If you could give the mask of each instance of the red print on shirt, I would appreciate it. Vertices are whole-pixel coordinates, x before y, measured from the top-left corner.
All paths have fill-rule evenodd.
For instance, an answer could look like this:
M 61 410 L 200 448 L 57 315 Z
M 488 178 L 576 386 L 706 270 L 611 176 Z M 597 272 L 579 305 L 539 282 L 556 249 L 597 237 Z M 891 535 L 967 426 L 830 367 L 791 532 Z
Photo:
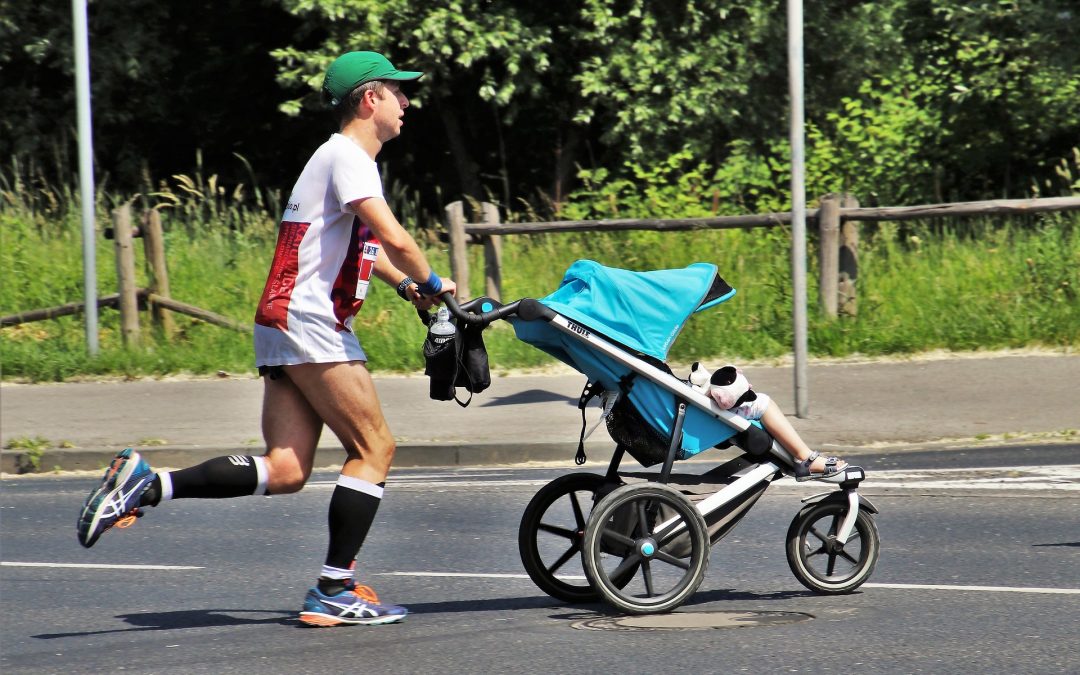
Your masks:
M 380 242 L 370 229 L 362 224 L 359 218 L 354 218 L 353 228 L 346 256 L 331 291 L 331 298 L 335 316 L 337 320 L 336 330 L 351 330 L 347 324 L 349 319 L 357 314 L 365 300 L 368 283 L 372 275 L 380 247 Z
M 299 269 L 299 250 L 301 242 L 311 223 L 282 221 L 279 229 L 279 233 L 273 261 L 265 287 L 259 303 L 254 323 L 287 331 L 288 325 L 288 310 L 294 290 Z

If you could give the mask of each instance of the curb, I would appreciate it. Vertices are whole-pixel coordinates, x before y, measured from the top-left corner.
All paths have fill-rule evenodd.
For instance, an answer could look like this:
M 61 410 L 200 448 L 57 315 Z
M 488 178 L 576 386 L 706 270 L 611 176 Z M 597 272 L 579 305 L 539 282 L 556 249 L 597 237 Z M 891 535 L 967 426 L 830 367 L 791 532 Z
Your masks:
M 402 443 L 398 445 L 393 462 L 394 468 L 451 468 L 497 466 L 517 466 L 540 463 L 559 464 L 573 469 L 578 442 L 516 442 L 502 441 L 482 443 L 448 442 L 433 441 L 426 443 Z M 90 448 L 48 449 L 39 454 L 8 450 L 0 451 L 0 472 L 6 478 L 35 475 L 48 475 L 57 472 L 101 472 L 123 446 Z M 138 447 L 138 451 L 155 469 L 174 470 L 190 466 L 218 456 L 262 454 L 262 446 L 247 445 L 243 446 L 180 446 Z M 980 442 L 975 439 L 942 439 L 864 446 L 827 446 L 827 452 L 849 457 L 866 454 L 906 452 L 960 446 L 977 446 Z M 586 442 L 585 448 L 589 465 L 608 464 L 614 449 L 611 441 Z M 317 447 L 315 468 L 339 467 L 346 460 L 346 453 L 341 447 Z M 682 460 L 678 463 L 716 463 L 723 460 L 716 454 L 707 452 L 696 458 Z
M 458 467 L 523 464 L 534 462 L 564 462 L 572 467 L 578 443 L 518 443 L 496 442 L 483 444 L 449 443 L 401 444 L 396 449 L 393 466 L 399 468 L 436 467 Z M 0 452 L 0 470 L 6 477 L 76 471 L 102 471 L 122 448 L 103 447 L 99 448 L 49 449 L 39 454 L 6 450 Z M 222 447 L 163 446 L 138 449 L 139 453 L 156 469 L 175 469 L 190 466 L 218 456 L 262 454 L 262 446 Z M 315 467 L 340 466 L 347 457 L 342 448 L 318 447 L 316 453 Z M 610 444 L 591 446 L 587 444 L 586 450 L 591 457 L 610 457 Z

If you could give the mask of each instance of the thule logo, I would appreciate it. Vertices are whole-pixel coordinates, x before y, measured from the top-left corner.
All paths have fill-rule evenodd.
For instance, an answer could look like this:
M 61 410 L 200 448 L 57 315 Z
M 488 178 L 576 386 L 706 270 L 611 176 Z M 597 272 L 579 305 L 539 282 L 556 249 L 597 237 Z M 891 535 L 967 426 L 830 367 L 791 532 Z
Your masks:
M 586 338 L 590 337 L 590 332 L 583 327 L 573 322 L 568 320 L 567 324 L 570 330 Z

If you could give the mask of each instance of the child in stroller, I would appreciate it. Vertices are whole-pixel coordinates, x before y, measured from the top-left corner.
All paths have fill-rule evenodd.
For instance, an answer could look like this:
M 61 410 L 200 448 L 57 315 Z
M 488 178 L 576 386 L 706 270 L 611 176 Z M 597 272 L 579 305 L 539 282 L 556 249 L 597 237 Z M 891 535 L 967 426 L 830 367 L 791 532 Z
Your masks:
M 835 456 L 824 457 L 807 446 L 778 405 L 766 394 L 755 392 L 741 370 L 732 365 L 727 365 L 711 373 L 698 361 L 691 366 L 689 382 L 696 389 L 711 396 L 722 409 L 726 409 L 748 420 L 760 421 L 766 431 L 792 453 L 797 461 L 794 467 L 794 474 L 797 481 L 829 478 L 838 474 L 847 466 L 846 462 Z

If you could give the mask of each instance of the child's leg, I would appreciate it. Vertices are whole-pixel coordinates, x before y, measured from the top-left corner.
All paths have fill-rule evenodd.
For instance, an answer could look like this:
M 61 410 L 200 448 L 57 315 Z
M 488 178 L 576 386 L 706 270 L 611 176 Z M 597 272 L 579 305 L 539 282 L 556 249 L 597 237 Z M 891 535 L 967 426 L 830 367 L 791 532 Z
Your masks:
M 809 457 L 812 451 L 804 442 L 776 403 L 770 400 L 760 419 L 765 429 L 800 461 L 804 460 Z M 810 465 L 811 472 L 820 472 L 824 470 L 827 457 L 819 456 Z M 848 464 L 842 460 L 837 464 L 840 469 Z

